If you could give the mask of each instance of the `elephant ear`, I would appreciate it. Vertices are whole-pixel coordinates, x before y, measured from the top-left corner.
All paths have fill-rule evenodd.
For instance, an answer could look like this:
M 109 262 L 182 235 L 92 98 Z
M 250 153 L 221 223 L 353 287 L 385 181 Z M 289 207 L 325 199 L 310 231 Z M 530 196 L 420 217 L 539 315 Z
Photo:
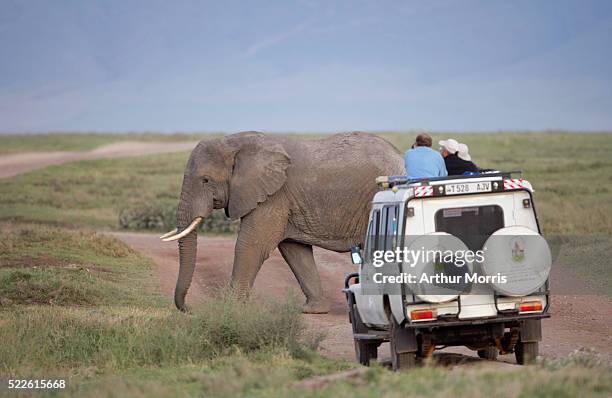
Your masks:
M 247 132 L 233 135 L 227 137 L 227 142 L 235 151 L 233 171 L 230 181 L 228 207 L 225 212 L 230 218 L 235 219 L 241 218 L 256 208 L 257 204 L 263 202 L 283 186 L 287 178 L 286 171 L 290 164 L 290 158 L 280 143 L 260 133 Z

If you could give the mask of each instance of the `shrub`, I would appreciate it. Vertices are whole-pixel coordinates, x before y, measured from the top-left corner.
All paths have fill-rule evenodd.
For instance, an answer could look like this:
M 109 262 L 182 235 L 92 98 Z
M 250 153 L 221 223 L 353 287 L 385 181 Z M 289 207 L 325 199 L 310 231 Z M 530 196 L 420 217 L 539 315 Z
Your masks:
M 200 230 L 204 232 L 217 233 L 237 233 L 239 229 L 239 220 L 231 220 L 225 216 L 224 210 L 214 210 L 208 218 L 204 220 L 200 228 Z
M 119 224 L 121 228 L 135 230 L 149 230 L 164 231 L 176 228 L 176 205 L 165 204 L 146 204 L 125 208 L 120 212 L 119 219 Z M 239 222 L 228 219 L 222 210 L 214 210 L 210 216 L 205 219 L 200 228 L 200 231 L 212 233 L 236 233 L 238 230 Z
M 168 205 L 155 204 L 147 205 L 142 205 L 126 208 L 119 213 L 119 224 L 121 228 L 136 230 L 160 230 L 171 229 L 175 227 L 175 208 Z

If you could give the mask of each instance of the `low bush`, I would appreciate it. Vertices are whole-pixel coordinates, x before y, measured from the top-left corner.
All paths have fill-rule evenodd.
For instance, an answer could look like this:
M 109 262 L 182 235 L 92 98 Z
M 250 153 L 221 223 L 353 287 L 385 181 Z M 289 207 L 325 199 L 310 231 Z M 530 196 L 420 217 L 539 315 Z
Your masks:
M 165 230 L 173 229 L 176 224 L 176 206 L 157 204 L 133 206 L 121 210 L 119 216 L 119 226 L 124 229 L 139 230 Z
M 227 218 L 223 210 L 214 210 L 208 218 L 204 220 L 200 228 L 204 233 L 210 232 L 211 233 L 233 234 L 238 232 L 239 228 L 239 220 L 231 220 Z
M 145 230 L 164 231 L 176 228 L 176 204 L 165 204 L 157 203 L 155 204 L 146 204 L 128 207 L 121 210 L 119 216 L 119 226 L 124 229 L 137 230 Z M 226 217 L 223 210 L 214 210 L 211 215 L 204 220 L 199 229 L 202 233 L 223 234 L 237 233 L 239 225 L 239 221 L 233 221 Z

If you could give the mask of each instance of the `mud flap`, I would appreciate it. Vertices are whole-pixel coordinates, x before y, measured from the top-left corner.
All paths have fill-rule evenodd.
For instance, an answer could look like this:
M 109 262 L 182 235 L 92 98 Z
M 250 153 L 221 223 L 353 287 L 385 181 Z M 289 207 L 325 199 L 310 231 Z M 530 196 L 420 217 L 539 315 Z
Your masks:
M 394 342 L 395 350 L 398 354 L 405 353 L 411 353 L 416 352 L 418 348 L 415 330 L 413 329 L 408 329 L 400 327 L 394 327 L 391 332 L 394 334 L 391 337 Z
M 542 340 L 541 319 L 532 319 L 530 320 L 525 320 L 521 322 L 520 333 L 520 340 L 523 342 L 538 342 Z

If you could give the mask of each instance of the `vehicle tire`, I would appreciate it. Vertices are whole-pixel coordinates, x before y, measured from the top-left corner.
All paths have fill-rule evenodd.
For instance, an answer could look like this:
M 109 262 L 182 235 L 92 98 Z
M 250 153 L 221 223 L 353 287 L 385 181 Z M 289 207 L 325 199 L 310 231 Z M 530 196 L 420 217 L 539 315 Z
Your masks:
M 415 352 L 398 352 L 398 336 L 403 336 L 404 334 L 398 332 L 399 326 L 392 316 L 390 316 L 391 329 L 390 338 L 390 349 L 392 368 L 395 371 L 403 370 L 415 367 L 416 365 L 416 358 L 417 354 L 415 350 Z M 410 332 L 414 333 L 413 331 Z
M 488 346 L 488 347 L 478 350 L 477 351 L 478 356 L 481 358 L 489 360 L 496 360 L 498 356 L 498 351 L 496 347 L 494 346 Z
M 366 341 L 359 339 L 354 339 L 356 359 L 361 365 L 369 366 L 371 361 L 377 359 L 377 350 L 380 343 L 379 341 Z M 362 321 L 356 305 L 353 293 L 349 293 L 348 297 L 349 315 L 349 321 L 352 326 L 353 334 L 364 334 L 368 333 L 368 328 Z
M 355 339 L 354 342 L 355 346 L 356 358 L 359 363 L 365 366 L 370 366 L 371 361 L 377 359 L 377 352 L 378 344 L 374 343 L 367 343 L 363 341 Z
M 517 363 L 521 365 L 526 365 L 534 363 L 536 361 L 539 351 L 539 342 L 524 342 L 518 341 L 515 346 L 515 355 Z
M 396 353 L 392 355 L 392 369 L 395 371 L 405 370 L 416 366 L 416 353 Z

